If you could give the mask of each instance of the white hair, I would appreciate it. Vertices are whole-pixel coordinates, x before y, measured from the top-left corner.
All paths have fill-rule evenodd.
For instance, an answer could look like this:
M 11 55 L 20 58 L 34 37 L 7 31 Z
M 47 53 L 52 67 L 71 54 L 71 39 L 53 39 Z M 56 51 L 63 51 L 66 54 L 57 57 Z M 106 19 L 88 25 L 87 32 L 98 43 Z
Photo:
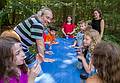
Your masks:
M 41 10 L 37 12 L 37 16 L 41 16 L 45 14 L 43 13 L 47 10 L 51 12 L 53 11 L 49 8 L 45 7 L 41 9 L 39 9 Z

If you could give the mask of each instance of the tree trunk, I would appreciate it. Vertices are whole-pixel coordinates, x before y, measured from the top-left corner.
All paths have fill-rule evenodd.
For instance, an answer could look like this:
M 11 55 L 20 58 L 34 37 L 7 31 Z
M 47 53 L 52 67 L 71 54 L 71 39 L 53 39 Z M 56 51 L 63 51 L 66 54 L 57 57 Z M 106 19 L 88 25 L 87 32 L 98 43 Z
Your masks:
M 4 9 L 6 2 L 6 0 L 1 0 L 0 3 L 0 9 L 1 11 L 3 7 Z
M 14 25 L 16 17 L 16 15 L 15 8 L 12 13 L 12 25 Z
M 72 13 L 73 23 L 75 22 L 75 17 L 76 11 L 76 0 L 74 0 L 75 2 L 74 4 Z

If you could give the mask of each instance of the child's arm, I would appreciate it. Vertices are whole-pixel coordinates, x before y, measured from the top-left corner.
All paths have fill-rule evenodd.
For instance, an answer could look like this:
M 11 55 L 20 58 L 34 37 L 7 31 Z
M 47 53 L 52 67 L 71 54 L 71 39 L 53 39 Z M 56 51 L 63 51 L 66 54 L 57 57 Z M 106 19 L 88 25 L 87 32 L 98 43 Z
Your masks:
M 66 36 L 66 33 L 64 32 L 64 28 L 62 28 L 62 31 L 65 36 Z
M 86 61 L 86 57 L 85 59 L 84 54 L 80 54 L 77 58 L 81 59 L 85 70 L 88 74 L 89 73 L 91 72 L 91 64 L 88 64 Z
M 73 30 L 70 34 L 70 35 L 74 33 L 75 31 L 75 29 L 73 29 Z
M 74 47 L 75 47 L 77 43 L 77 41 L 75 40 L 73 45 L 71 46 Z
M 53 41 L 52 44 L 59 44 L 59 42 Z

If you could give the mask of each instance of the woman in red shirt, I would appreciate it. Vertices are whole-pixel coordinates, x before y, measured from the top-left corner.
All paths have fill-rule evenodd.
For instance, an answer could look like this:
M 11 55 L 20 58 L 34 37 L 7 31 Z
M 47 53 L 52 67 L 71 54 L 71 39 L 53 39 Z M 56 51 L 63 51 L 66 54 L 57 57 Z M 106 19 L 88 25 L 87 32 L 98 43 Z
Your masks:
M 67 22 L 62 25 L 62 31 L 65 37 L 68 36 L 69 38 L 73 38 L 75 36 L 71 35 L 75 32 L 75 29 L 76 25 L 72 23 L 72 19 L 69 15 L 67 18 Z

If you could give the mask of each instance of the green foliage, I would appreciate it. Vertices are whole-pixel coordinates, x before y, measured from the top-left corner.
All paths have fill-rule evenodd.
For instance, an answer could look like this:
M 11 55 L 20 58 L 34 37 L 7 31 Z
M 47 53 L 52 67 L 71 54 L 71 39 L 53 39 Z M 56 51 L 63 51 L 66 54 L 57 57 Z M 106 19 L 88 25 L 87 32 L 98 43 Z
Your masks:
M 120 30 L 116 31 L 110 30 L 111 29 L 106 29 L 104 35 L 103 40 L 108 42 L 112 42 L 117 44 L 120 45 L 120 36 L 119 36 L 120 34 Z
M 76 36 L 77 34 L 80 30 L 80 20 L 77 24 L 77 26 L 76 26 L 74 35 Z
M 75 22 L 78 26 L 77 25 L 76 31 L 80 30 L 79 29 L 79 23 L 78 25 L 79 20 L 91 20 L 92 18 L 92 14 L 91 16 L 92 9 L 97 8 L 101 9 L 103 13 L 103 17 L 105 21 L 105 24 L 107 28 L 107 30 L 113 30 L 113 32 L 120 30 L 120 8 L 119 3 L 120 5 L 120 0 L 6 0 L 0 3 L 5 3 L 0 6 L 0 8 L 3 10 L 0 10 L 0 26 L 3 25 L 16 25 L 21 21 L 27 18 L 33 14 L 34 14 L 44 6 L 48 7 L 52 9 L 54 14 L 54 26 L 57 27 L 58 31 L 56 32 L 61 36 L 62 34 L 61 29 L 61 25 L 64 21 L 68 15 L 70 15 L 74 18 Z M 109 40 L 114 42 L 119 43 L 119 36 L 115 36 L 118 34 L 112 33 L 112 34 L 107 31 L 106 31 L 103 39 L 107 41 L 109 41 Z
M 4 9 L 3 7 L 3 10 L 0 11 L 0 16 L 1 20 L 0 21 L 0 25 L 6 25 L 5 21 L 6 23 L 6 19 L 7 19 L 9 24 L 11 25 L 15 25 L 19 22 L 25 19 L 36 12 L 39 8 L 40 10 L 41 5 L 36 2 L 33 3 L 33 1 L 25 0 L 8 0 L 7 2 L 7 6 L 6 4 Z

